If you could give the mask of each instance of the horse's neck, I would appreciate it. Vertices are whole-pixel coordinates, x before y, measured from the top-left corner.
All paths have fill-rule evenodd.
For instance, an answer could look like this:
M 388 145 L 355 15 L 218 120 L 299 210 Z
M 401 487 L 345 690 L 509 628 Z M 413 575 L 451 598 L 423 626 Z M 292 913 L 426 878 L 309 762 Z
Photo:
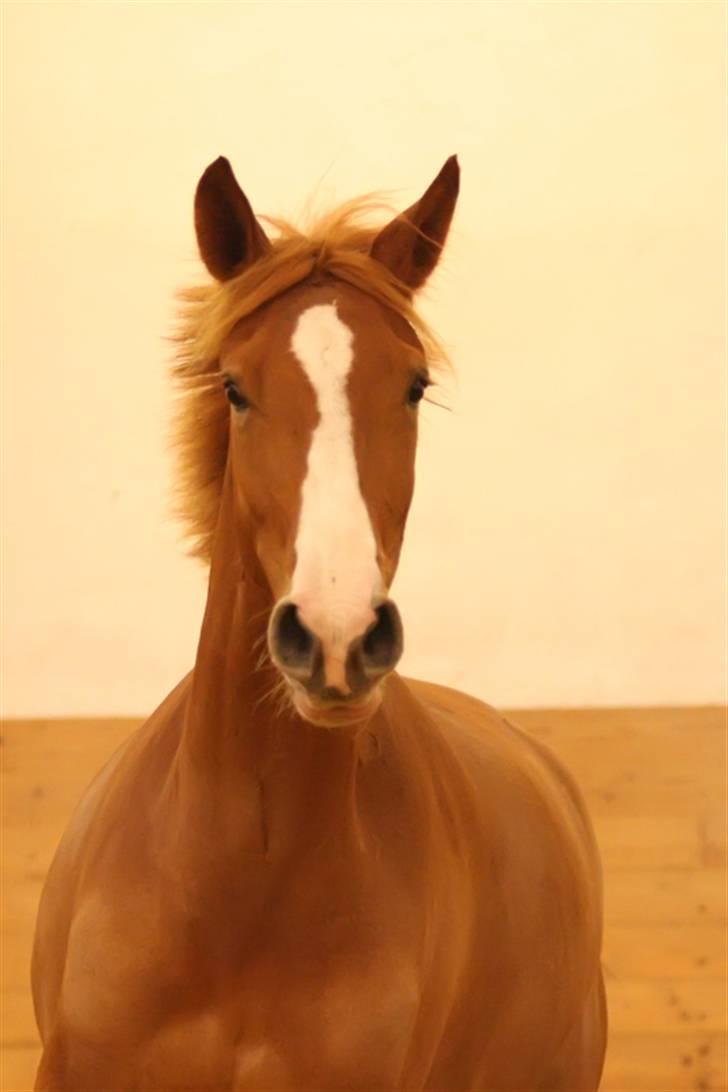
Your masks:
M 266 657 L 266 626 L 273 599 L 250 542 L 240 530 L 229 489 L 225 487 L 213 552 L 207 602 L 194 670 L 184 712 L 184 721 L 178 756 L 178 790 L 184 811 L 207 830 L 210 838 L 258 852 L 295 837 L 304 816 L 307 834 L 318 824 L 355 825 L 354 782 L 359 746 L 357 739 L 309 725 L 296 716 L 280 693 L 278 674 Z
M 185 718 L 185 744 L 194 760 L 211 771 L 223 772 L 231 761 L 238 765 L 242 760 L 249 763 L 262 736 L 262 730 L 254 731 L 255 725 L 270 717 L 270 702 L 266 700 L 275 683 L 273 671 L 265 656 L 266 624 L 271 605 L 271 596 L 252 550 L 240 542 L 229 500 L 225 497 L 212 555 L 207 599 Z

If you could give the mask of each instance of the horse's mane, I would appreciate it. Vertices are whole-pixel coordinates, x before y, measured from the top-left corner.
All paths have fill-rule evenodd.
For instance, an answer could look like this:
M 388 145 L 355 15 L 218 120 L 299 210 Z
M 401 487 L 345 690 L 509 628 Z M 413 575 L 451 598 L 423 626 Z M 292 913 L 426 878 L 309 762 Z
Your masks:
M 379 229 L 368 222 L 371 212 L 388 207 L 371 195 L 345 203 L 317 220 L 304 232 L 281 219 L 264 217 L 277 231 L 268 254 L 224 283 L 213 282 L 181 291 L 180 327 L 174 337 L 177 347 L 171 378 L 178 394 L 172 440 L 177 453 L 176 510 L 191 541 L 191 554 L 209 562 L 218 515 L 227 458 L 229 431 L 229 406 L 222 387 L 218 361 L 222 344 L 237 323 L 287 290 L 313 276 L 325 274 L 359 288 L 402 316 L 414 329 L 421 342 L 431 369 L 446 362 L 446 353 L 423 319 L 415 312 L 408 291 L 381 263 L 369 257 L 369 249 Z

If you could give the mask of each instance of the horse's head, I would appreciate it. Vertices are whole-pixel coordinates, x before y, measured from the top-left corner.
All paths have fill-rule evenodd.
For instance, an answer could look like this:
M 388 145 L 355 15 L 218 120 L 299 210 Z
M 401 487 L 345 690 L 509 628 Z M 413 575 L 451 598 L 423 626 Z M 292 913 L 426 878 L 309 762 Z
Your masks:
M 228 297 L 258 291 L 262 304 L 247 308 L 220 341 L 216 358 L 219 397 L 228 399 L 227 471 L 242 526 L 274 598 L 267 634 L 270 657 L 285 679 L 300 716 L 320 724 L 348 723 L 368 717 L 379 703 L 381 681 L 395 666 L 402 652 L 402 623 L 389 591 L 397 565 L 413 488 L 418 404 L 428 384 L 428 360 L 412 317 L 410 295 L 423 284 L 435 266 L 447 234 L 457 195 L 459 171 L 453 156 L 418 203 L 362 244 L 338 252 L 329 235 L 316 249 L 300 236 L 283 256 L 267 238 L 224 158 L 210 165 L 200 181 L 194 206 L 201 257 Z M 272 293 L 265 283 L 278 278 L 283 290 Z

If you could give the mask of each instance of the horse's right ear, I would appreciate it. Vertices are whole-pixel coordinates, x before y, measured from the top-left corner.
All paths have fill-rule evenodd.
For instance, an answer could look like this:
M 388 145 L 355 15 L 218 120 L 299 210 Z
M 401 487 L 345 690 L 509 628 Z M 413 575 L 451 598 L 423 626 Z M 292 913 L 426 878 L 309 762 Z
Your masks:
M 267 253 L 270 248 L 270 242 L 258 222 L 246 197 L 236 180 L 229 162 L 225 157 L 219 157 L 203 173 L 196 190 L 194 206 L 196 236 L 201 257 L 211 275 L 222 282 Z

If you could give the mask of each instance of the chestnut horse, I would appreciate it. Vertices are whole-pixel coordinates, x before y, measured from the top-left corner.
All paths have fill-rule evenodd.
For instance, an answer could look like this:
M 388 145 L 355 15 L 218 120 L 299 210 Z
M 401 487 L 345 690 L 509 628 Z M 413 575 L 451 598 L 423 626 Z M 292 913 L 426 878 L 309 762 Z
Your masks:
M 372 204 L 352 202 L 304 234 L 280 222 L 266 233 L 222 157 L 204 171 L 195 198 L 196 237 L 212 282 L 187 294 L 174 377 L 183 403 L 178 420 L 182 505 L 199 554 L 210 562 L 208 598 L 194 668 L 91 784 L 56 853 L 41 900 L 33 962 L 34 999 L 44 1048 L 35 1087 L 44 1092 L 251 1092 L 388 1090 L 589 1092 L 598 1088 L 605 1047 L 606 1017 L 601 966 L 601 878 L 593 834 L 578 788 L 549 752 L 481 702 L 441 686 L 402 679 L 393 671 L 402 650 L 402 623 L 390 594 L 413 488 L 418 406 L 437 364 L 437 345 L 411 303 L 438 261 L 458 196 L 459 168 L 453 156 L 417 204 L 377 231 L 360 218 Z

